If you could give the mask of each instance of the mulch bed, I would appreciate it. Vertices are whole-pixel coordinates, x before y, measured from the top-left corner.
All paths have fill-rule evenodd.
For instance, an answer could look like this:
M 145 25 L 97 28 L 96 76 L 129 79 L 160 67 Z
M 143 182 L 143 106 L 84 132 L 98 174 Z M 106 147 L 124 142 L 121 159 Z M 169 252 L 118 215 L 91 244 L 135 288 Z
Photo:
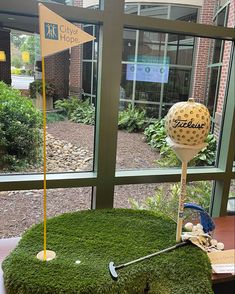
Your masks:
M 20 191 L 0 192 L 0 238 L 19 236 L 27 229 L 34 224 L 41 222 L 43 218 L 43 190 L 34 190 L 32 191 Z M 157 166 L 154 162 L 159 156 L 144 140 L 142 133 L 130 133 L 123 131 L 118 131 L 117 156 L 117 170 L 129 169 L 152 168 Z M 79 210 L 90 209 L 91 197 L 91 187 L 81 187 L 83 188 L 63 189 L 58 189 L 48 190 L 48 205 L 47 209 L 48 217 L 52 217 L 66 212 L 70 212 Z M 59 140 L 67 141 L 75 146 L 81 147 L 86 150 L 91 155 L 94 149 L 94 127 L 89 125 L 79 124 L 66 121 L 48 124 L 47 132 Z M 130 208 L 129 198 L 141 201 L 154 194 L 156 184 L 140 184 L 138 185 L 128 185 L 115 187 L 114 207 L 125 208 Z M 89 160 L 82 170 L 92 170 L 92 160 Z

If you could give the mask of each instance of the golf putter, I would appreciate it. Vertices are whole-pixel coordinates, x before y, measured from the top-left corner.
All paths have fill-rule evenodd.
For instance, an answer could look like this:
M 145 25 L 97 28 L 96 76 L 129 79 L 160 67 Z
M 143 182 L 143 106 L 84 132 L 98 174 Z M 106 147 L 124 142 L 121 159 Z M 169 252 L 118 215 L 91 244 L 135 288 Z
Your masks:
M 118 279 L 118 275 L 117 270 L 121 269 L 122 268 L 126 267 L 133 264 L 155 256 L 160 254 L 166 252 L 173 250 L 179 247 L 181 247 L 189 243 L 187 242 L 182 242 L 173 246 L 156 252 L 145 256 L 131 261 L 123 264 L 117 265 L 115 266 L 114 262 L 110 262 L 109 265 L 109 272 L 113 280 L 117 280 Z

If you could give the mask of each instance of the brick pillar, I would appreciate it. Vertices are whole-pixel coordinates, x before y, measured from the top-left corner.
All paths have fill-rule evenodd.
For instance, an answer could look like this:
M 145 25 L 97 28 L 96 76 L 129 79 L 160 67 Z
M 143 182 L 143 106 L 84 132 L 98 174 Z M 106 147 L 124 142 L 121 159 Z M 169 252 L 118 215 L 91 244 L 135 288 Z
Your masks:
M 219 87 L 218 98 L 217 107 L 215 115 L 215 127 L 214 131 L 218 136 L 220 129 L 221 120 L 226 90 L 228 79 L 228 72 L 231 54 L 231 50 L 232 42 L 230 41 L 225 41 L 224 47 L 223 58 L 222 62 L 223 64 L 221 71 L 220 82 Z M 235 22 L 235 1 L 233 0 L 230 3 L 229 7 L 229 11 L 227 27 L 229 27 L 234 28 Z
M 82 73 L 82 48 L 81 46 L 77 46 L 72 48 L 71 47 L 70 58 L 70 79 L 69 77 L 70 82 L 69 87 L 70 93 L 73 93 L 78 95 L 79 97 L 81 93 L 81 89 L 82 79 L 81 81 Z
M 58 95 L 58 99 L 64 98 L 68 97 L 69 93 L 69 59 L 70 57 L 69 50 L 66 50 L 61 52 L 57 53 L 52 56 L 46 58 L 45 61 L 45 68 L 46 82 L 50 82 L 54 84 L 56 86 L 56 90 Z
M 71 94 L 75 94 L 79 96 L 80 96 L 81 92 L 81 88 L 82 80 L 81 82 L 82 72 L 82 46 L 77 46 L 70 49 L 70 68 L 69 85 L 69 89 Z M 83 7 L 83 0 L 74 0 L 74 6 L 81 7 Z M 81 25 L 77 24 L 76 24 L 80 29 L 81 27 Z
M 207 70 L 208 61 L 211 57 L 209 52 L 211 40 L 206 38 L 197 38 L 196 53 L 194 72 L 193 79 L 192 96 L 199 102 L 204 103 L 208 83 Z M 215 12 L 215 8 L 218 0 L 204 0 L 202 8 L 199 22 L 203 24 L 209 24 L 209 25 L 213 24 L 213 19 Z
M 11 63 L 10 44 L 10 31 L 0 29 L 0 51 L 4 51 L 6 56 L 6 60 L 7 61 L 3 62 L 0 61 L 0 81 L 2 81 L 10 85 L 11 85 Z

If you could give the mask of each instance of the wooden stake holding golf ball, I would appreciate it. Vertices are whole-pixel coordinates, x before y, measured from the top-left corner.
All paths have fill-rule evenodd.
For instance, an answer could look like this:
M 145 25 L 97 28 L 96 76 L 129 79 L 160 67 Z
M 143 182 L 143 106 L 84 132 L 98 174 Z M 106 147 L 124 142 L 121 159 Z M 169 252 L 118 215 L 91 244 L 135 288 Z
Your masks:
M 181 239 L 183 219 L 183 214 L 184 204 L 186 193 L 186 188 L 187 166 L 188 162 L 201 150 L 207 146 L 205 139 L 207 138 L 210 128 L 210 115 L 208 109 L 202 104 L 195 102 L 193 98 L 189 98 L 187 102 L 179 102 L 173 105 L 170 109 L 166 117 L 165 121 L 165 125 L 168 136 L 167 141 L 174 151 L 182 163 L 181 182 L 181 190 L 179 199 L 178 216 L 177 225 L 176 240 L 178 243 Z

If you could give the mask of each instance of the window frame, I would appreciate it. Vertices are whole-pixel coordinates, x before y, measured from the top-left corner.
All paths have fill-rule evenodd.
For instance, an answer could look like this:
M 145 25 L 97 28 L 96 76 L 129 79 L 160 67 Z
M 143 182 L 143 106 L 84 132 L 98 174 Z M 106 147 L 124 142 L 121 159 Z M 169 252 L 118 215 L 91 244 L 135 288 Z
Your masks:
M 101 0 L 101 10 L 96 10 L 46 3 L 45 6 L 64 17 L 69 21 L 100 25 L 99 44 L 98 80 L 97 99 L 97 113 L 96 117 L 94 167 L 93 172 L 70 173 L 55 173 L 47 175 L 47 189 L 92 186 L 93 190 L 91 208 L 113 208 L 115 185 L 169 182 L 180 182 L 181 168 L 174 168 L 122 171 L 116 171 L 117 130 L 122 59 L 123 29 L 127 28 L 189 35 L 199 37 L 215 38 L 233 41 L 233 49 L 235 38 L 235 30 L 231 28 L 224 28 L 208 25 L 153 18 L 136 15 L 128 15 L 124 13 L 124 0 Z M 235 168 L 233 167 L 235 118 L 234 111 L 234 97 L 235 93 L 234 86 L 235 59 L 233 50 L 231 57 L 231 66 L 230 70 L 231 76 L 227 91 L 227 98 L 224 108 L 223 124 L 221 136 L 223 137 L 218 155 L 218 163 L 216 167 L 196 168 L 189 168 L 187 181 L 214 180 L 215 184 L 211 209 L 212 216 L 226 215 L 226 207 L 231 179 L 235 179 Z M 0 175 L 0 191 L 43 189 L 43 174 L 12 175 Z M 20 7 L 16 7 L 17 1 L 2 0 L 0 6 L 0 13 L 5 11 L 12 12 L 17 8 L 17 13 L 26 16 L 37 17 L 37 6 L 29 5 L 28 0 L 23 0 Z

